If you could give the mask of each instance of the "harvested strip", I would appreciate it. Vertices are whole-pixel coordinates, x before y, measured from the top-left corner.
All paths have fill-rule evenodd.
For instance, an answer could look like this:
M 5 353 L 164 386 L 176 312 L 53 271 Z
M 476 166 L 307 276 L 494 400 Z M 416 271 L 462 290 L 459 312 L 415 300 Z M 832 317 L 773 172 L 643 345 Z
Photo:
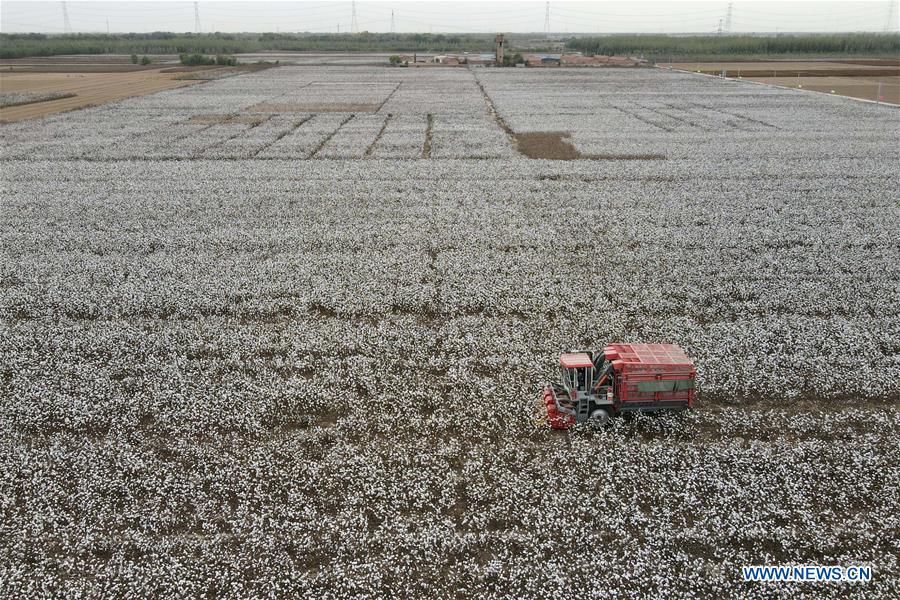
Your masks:
M 636 113 L 614 105 L 613 108 L 644 123 L 667 132 L 674 132 L 674 129 L 661 124 Z
M 393 96 L 400 88 L 403 82 L 399 82 L 396 86 L 384 100 L 379 106 L 376 112 L 380 112 L 381 110 Z
M 294 124 L 291 128 L 285 130 L 278 134 L 273 141 L 261 147 L 251 154 L 250 158 L 255 158 L 259 153 L 275 144 L 280 140 L 288 135 L 293 133 L 299 129 L 304 124 L 312 119 L 314 115 L 309 115 Z
M 512 129 L 499 113 L 489 95 L 473 70 L 473 76 L 478 87 L 481 92 L 490 113 L 493 119 L 497 124 L 507 135 L 511 137 L 515 135 Z
M 372 142 L 367 149 L 364 156 L 367 157 L 371 156 L 374 151 L 376 146 L 380 140 L 384 133 L 389 123 L 393 117 L 393 115 L 389 113 L 386 118 L 381 128 Z
M 262 120 L 250 122 L 249 127 L 242 129 L 224 138 L 195 151 L 193 158 L 198 158 L 209 151 L 220 147 L 224 145 L 228 142 L 244 135 L 248 130 L 258 126 L 263 122 L 269 119 L 264 117 Z M 240 121 L 233 121 L 227 124 L 244 124 Z
M 218 114 L 202 114 L 191 117 L 188 122 L 193 123 L 218 124 L 246 124 L 254 127 L 266 121 L 270 117 L 259 115 L 240 115 Z
M 339 124 L 337 128 L 325 137 L 312 151 L 307 158 L 313 158 L 340 130 L 344 126 L 352 120 L 356 116 L 353 114 L 351 114 Z
M 260 103 L 249 109 L 254 112 L 290 112 L 313 113 L 338 113 L 342 112 L 351 113 L 373 113 L 378 111 L 380 106 L 376 104 L 346 103 Z
M 432 137 L 433 125 L 433 116 L 430 112 L 427 116 L 427 123 L 426 128 L 424 146 L 423 144 L 422 158 L 427 159 L 431 158 Z

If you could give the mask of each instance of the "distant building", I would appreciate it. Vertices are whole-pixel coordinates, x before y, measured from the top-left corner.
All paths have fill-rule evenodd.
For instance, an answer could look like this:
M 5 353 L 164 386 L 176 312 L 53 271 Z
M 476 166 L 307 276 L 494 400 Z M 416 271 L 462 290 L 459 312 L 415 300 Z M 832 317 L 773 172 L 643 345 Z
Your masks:
M 529 67 L 552 66 L 579 67 L 631 67 L 638 66 L 646 62 L 639 59 L 629 57 L 600 55 L 590 56 L 585 56 L 580 53 L 565 54 L 545 53 L 527 53 L 522 56 Z
M 555 54 L 533 53 L 529 53 L 522 56 L 528 66 L 559 66 L 561 63 L 561 55 Z
M 466 56 L 468 64 L 483 65 L 494 64 L 496 58 L 496 54 L 479 54 L 475 55 L 470 55 Z

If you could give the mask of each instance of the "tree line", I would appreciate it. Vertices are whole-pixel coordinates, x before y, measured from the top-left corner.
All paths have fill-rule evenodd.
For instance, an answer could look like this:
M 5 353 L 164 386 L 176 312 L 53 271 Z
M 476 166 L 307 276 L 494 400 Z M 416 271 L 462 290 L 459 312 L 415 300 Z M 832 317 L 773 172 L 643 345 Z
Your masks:
M 488 51 L 493 50 L 493 35 L 479 34 L 387 34 L 363 32 L 356 34 L 236 34 L 220 33 L 202 34 L 157 32 L 146 34 L 74 34 L 58 35 L 36 34 L 0 34 L 0 58 L 8 59 L 30 56 L 47 56 L 69 54 L 206 54 L 212 55 L 272 51 L 334 51 L 389 52 Z
M 822 55 L 845 56 L 863 56 L 896 58 L 900 52 L 900 34 L 859 33 L 855 34 L 789 34 L 759 36 L 747 35 L 695 36 L 645 35 L 617 35 L 577 38 L 567 41 L 568 48 L 592 55 L 641 55 L 652 60 L 711 58 L 745 56 L 809 56 Z
M 494 34 L 357 33 L 353 34 L 278 33 L 212 33 L 206 34 L 155 32 L 105 35 L 101 34 L 0 34 L 0 58 L 70 54 L 197 54 L 220 55 L 272 51 L 421 52 L 491 52 L 494 46 Z M 897 57 L 900 52 L 900 34 L 859 33 L 845 34 L 724 35 L 720 36 L 618 35 L 570 38 L 566 42 L 566 49 L 591 54 L 643 56 L 652 59 L 785 56 L 813 56 L 820 55 Z M 537 50 L 543 40 L 531 39 L 535 34 L 507 34 L 510 46 L 522 48 L 525 43 Z

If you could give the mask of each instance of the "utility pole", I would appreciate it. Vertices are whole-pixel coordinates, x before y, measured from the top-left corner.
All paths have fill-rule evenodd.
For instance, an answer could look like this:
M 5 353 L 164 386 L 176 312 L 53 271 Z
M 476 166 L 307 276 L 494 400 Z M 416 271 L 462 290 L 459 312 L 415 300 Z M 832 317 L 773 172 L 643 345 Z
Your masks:
M 351 29 L 351 33 L 354 34 L 358 33 L 358 24 L 356 12 L 356 5 L 355 0 L 352 3 Z
M 107 36 L 111 35 L 110 34 L 110 31 L 109 20 L 107 17 L 106 22 Z
M 195 21 L 194 25 L 195 33 L 201 33 L 201 25 L 199 11 L 199 2 L 195 1 L 194 3 Z
M 729 34 L 731 33 L 732 25 L 732 20 L 733 2 L 728 2 L 725 20 L 724 31 Z
M 546 39 L 550 40 L 550 2 L 547 0 L 545 10 L 545 21 L 544 26 Z
M 392 35 L 396 32 L 395 29 L 395 19 L 394 12 L 392 9 L 391 14 L 391 18 L 390 31 Z
M 62 3 L 61 1 L 64 23 L 64 33 L 68 34 L 72 34 L 72 29 L 69 17 L 67 10 L 67 4 L 64 0 Z
M 717 36 L 721 36 L 722 35 L 723 27 L 723 20 L 719 19 L 718 23 L 717 32 Z

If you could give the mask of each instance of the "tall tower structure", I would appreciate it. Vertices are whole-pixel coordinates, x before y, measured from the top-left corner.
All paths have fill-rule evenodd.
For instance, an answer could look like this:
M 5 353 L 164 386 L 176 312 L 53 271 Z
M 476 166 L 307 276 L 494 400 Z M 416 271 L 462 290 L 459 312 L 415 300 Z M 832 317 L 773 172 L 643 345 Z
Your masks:
M 886 22 L 884 28 L 884 32 L 890 32 L 896 29 L 898 29 L 898 25 L 897 21 L 898 17 L 896 13 L 897 4 L 897 0 L 888 0 L 888 13 Z
M 356 11 L 356 5 L 355 0 L 352 3 L 351 29 L 351 33 L 354 34 L 358 33 L 358 25 Z
M 63 16 L 64 24 L 64 33 L 68 34 L 72 34 L 72 29 L 67 9 L 67 4 L 64 0 L 62 3 L 61 1 L 62 7 Z
M 390 32 L 393 34 L 396 32 L 395 25 L 395 19 L 394 12 L 392 9 L 391 14 Z
M 729 1 L 727 8 L 724 27 L 724 31 L 730 34 L 732 29 L 732 21 L 733 3 Z
M 505 38 L 504 34 L 500 33 L 495 36 L 495 60 L 498 65 L 502 65 L 504 60 Z
M 201 25 L 199 13 L 199 2 L 195 1 L 194 4 L 195 21 L 194 26 L 195 33 L 201 33 Z
M 550 2 L 547 0 L 545 8 L 545 24 L 544 22 L 545 38 L 550 40 Z

